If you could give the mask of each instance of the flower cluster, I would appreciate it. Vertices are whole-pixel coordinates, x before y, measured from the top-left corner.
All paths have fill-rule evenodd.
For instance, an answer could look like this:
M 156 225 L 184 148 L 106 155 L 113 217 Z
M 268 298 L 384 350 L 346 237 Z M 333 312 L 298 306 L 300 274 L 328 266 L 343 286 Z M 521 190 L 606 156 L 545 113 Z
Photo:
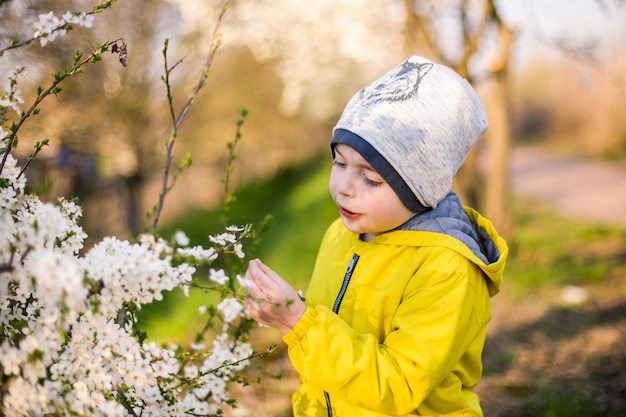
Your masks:
M 33 36 L 35 39 L 39 39 L 41 46 L 45 46 L 48 42 L 52 42 L 58 35 L 63 36 L 66 34 L 71 25 L 77 25 L 89 28 L 93 25 L 94 18 L 93 14 L 88 14 L 84 12 L 74 13 L 68 11 L 60 18 L 56 17 L 53 12 L 39 15 L 39 21 L 34 24 L 35 28 L 37 29 Z
M 38 143 L 21 168 L 11 152 L 17 145 L 17 132 L 27 118 L 39 112 L 38 104 L 46 97 L 62 91 L 58 85 L 71 74 L 79 73 L 85 62 L 98 62 L 99 53 L 109 47 L 125 63 L 126 49 L 123 41 L 102 44 L 86 59 L 79 53 L 74 55 L 75 65 L 57 73 L 50 88 L 37 87 L 37 98 L 26 112 L 19 108 L 23 101 L 17 78 L 25 74 L 23 66 L 17 67 L 9 79 L 9 88 L 0 94 L 0 417 L 56 415 L 94 416 L 194 416 L 223 415 L 222 407 L 234 405 L 227 388 L 231 382 L 247 382 L 238 375 L 253 357 L 266 355 L 253 352 L 246 338 L 252 321 L 246 314 L 240 297 L 241 278 L 213 265 L 218 257 L 234 255 L 238 259 L 244 259 L 242 240 L 251 235 L 250 227 L 228 227 L 224 233 L 208 238 L 209 247 L 189 246 L 191 240 L 182 232 L 177 232 L 171 242 L 150 234 L 144 234 L 131 241 L 108 237 L 85 251 L 84 244 L 86 235 L 79 223 L 83 210 L 76 202 L 63 199 L 49 203 L 26 191 L 25 169 L 48 140 Z M 190 287 L 202 287 L 194 277 L 198 266 L 211 266 L 205 289 L 217 291 L 220 297 L 215 306 L 204 306 L 199 313 L 207 323 L 190 347 L 150 342 L 137 317 L 143 305 L 162 299 L 164 292 L 180 287 L 186 294 Z M 42 47 L 76 26 L 91 27 L 96 13 L 110 7 L 115 2 L 104 2 L 94 7 L 92 12 L 65 13 L 59 18 L 52 12 L 40 15 L 32 39 L 12 42 L 3 51 L 28 44 L 38 39 Z M 7 120 L 10 113 L 16 113 L 20 121 Z
M 56 204 L 46 203 L 25 191 L 26 182 L 14 157 L 9 153 L 0 172 L 0 381 L 0 416 L 83 415 L 97 416 L 156 415 L 179 416 L 220 414 L 221 406 L 230 401 L 227 386 L 255 355 L 248 343 L 235 331 L 237 321 L 246 320 L 245 311 L 237 295 L 237 279 L 230 279 L 224 270 L 211 269 L 209 280 L 227 293 L 217 305 L 211 318 L 219 317 L 223 325 L 207 349 L 202 343 L 189 346 L 160 346 L 148 342 L 139 330 L 136 313 L 142 306 L 162 297 L 163 292 L 178 288 L 188 289 L 197 265 L 208 265 L 221 254 L 232 253 L 243 257 L 241 242 L 249 228 L 230 228 L 224 234 L 209 238 L 214 246 L 208 249 L 200 247 L 188 248 L 189 240 L 182 232 L 177 234 L 172 245 L 152 235 L 141 235 L 135 243 L 108 237 L 84 254 L 80 255 L 86 235 L 78 223 L 82 213 L 81 207 L 74 202 L 61 199 Z
M 7 108 L 12 110 L 19 115 L 21 111 L 19 104 L 25 103 L 21 95 L 21 90 L 18 89 L 18 78 L 24 76 L 25 72 L 23 67 L 17 66 L 9 77 L 9 82 L 10 86 L 7 92 L 0 95 L 0 113 L 5 114 Z M 0 149 L 2 148 L 1 144 L 8 135 L 0 125 Z

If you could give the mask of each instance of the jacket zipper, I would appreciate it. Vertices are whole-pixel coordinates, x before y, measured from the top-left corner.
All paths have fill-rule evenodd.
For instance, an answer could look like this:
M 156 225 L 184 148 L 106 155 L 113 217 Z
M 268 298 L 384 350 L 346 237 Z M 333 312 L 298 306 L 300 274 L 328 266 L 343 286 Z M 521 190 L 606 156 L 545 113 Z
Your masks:
M 354 254 L 350 261 L 345 273 L 343 280 L 342 285 L 339 292 L 333 305 L 332 311 L 336 314 L 338 314 L 339 309 L 348 287 L 350 281 L 359 258 L 359 254 Z M 329 395 L 325 390 L 324 392 L 324 396 L 326 403 L 328 417 L 333 417 L 332 407 Z

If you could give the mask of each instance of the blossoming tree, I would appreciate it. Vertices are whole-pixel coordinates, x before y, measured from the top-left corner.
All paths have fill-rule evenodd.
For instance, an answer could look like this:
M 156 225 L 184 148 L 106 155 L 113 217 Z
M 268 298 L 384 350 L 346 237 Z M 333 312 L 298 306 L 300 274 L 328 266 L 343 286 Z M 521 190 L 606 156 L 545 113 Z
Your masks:
M 211 268 L 205 289 L 217 291 L 221 298 L 216 306 L 204 307 L 199 313 L 209 312 L 206 329 L 212 327 L 212 336 L 199 334 L 194 344 L 183 346 L 150 342 L 137 324 L 137 314 L 141 307 L 161 298 L 165 291 L 180 287 L 185 291 L 197 284 L 196 271 L 198 266 L 212 265 L 218 257 L 244 258 L 243 242 L 254 234 L 250 226 L 228 226 L 222 234 L 208 237 L 207 246 L 189 247 L 189 239 L 180 231 L 169 241 L 150 232 L 129 241 L 109 236 L 82 254 L 86 235 L 80 225 L 82 210 L 76 201 L 64 198 L 54 202 L 45 202 L 27 188 L 26 172 L 30 162 L 47 146 L 48 140 L 38 142 L 28 158 L 20 160 L 14 155 L 22 125 L 39 112 L 41 101 L 62 91 L 60 85 L 102 59 L 105 52 L 113 52 L 123 65 L 126 58 L 125 42 L 121 40 L 99 44 L 90 54 L 75 52 L 72 65 L 56 72 L 50 86 L 38 88 L 32 104 L 26 104 L 18 87 L 24 69 L 20 66 L 9 76 L 6 90 L 0 90 L 0 416 L 198 416 L 221 415 L 224 408 L 234 406 L 228 390 L 230 382 L 245 382 L 238 373 L 255 357 L 268 354 L 254 352 L 245 337 L 252 324 L 241 305 L 240 278 L 229 270 Z M 31 38 L 0 45 L 0 59 L 9 50 L 21 47 L 45 46 L 75 27 L 90 27 L 97 14 L 113 7 L 115 0 L 96 4 L 91 11 L 67 12 L 59 17 L 53 12 L 41 15 Z M 166 141 L 167 157 L 161 194 L 155 208 L 149 230 L 155 230 L 166 194 L 174 184 L 176 176 L 171 174 L 171 157 L 178 130 L 193 99 L 203 85 L 218 45 L 217 30 L 229 1 L 224 0 L 207 60 L 190 98 L 178 115 L 172 108 L 168 75 L 179 64 L 166 68 L 165 80 L 172 114 L 172 136 Z

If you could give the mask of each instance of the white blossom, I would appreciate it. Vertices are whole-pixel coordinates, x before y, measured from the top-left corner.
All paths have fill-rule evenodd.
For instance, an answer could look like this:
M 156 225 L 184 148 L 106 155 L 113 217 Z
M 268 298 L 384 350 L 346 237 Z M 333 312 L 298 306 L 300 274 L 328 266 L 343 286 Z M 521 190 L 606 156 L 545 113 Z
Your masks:
M 175 241 L 177 245 L 185 247 L 185 246 L 189 245 L 190 241 L 189 237 L 182 231 L 177 231 L 174 236 Z
M 241 276 L 242 275 L 237 275 L 236 278 L 237 281 L 241 287 L 243 287 L 255 285 L 253 281 L 252 280 Z
M 233 245 L 233 248 L 234 252 L 238 258 L 243 259 L 245 256 L 245 254 L 242 249 L 243 247 L 244 246 L 240 243 L 237 243 Z
M 6 179 L 9 184 L 7 187 L 3 187 L 3 189 L 10 188 L 14 191 L 12 195 L 15 199 L 13 202 L 13 206 L 18 203 L 17 199 L 18 195 L 23 192 L 26 184 L 25 176 L 20 176 L 21 169 L 17 165 L 17 161 L 10 153 L 6 159 L 4 167 L 0 173 L 0 178 Z M 10 208 L 14 208 L 6 205 L 0 207 Z
M 149 235 L 139 236 L 137 244 L 110 236 L 95 244 L 84 256 L 78 255 L 86 235 L 78 224 L 83 209 L 75 203 L 61 198 L 57 204 L 43 203 L 35 195 L 25 194 L 25 180 L 21 181 L 17 163 L 9 153 L 2 175 L 8 185 L 2 188 L 0 210 L 0 262 L 6 263 L 15 258 L 8 279 L 0 280 L 0 363 L 5 386 L 2 412 L 6 415 L 38 415 L 67 413 L 98 416 L 125 415 L 126 411 L 113 395 L 120 386 L 129 387 L 125 394 L 128 400 L 140 405 L 133 411 L 138 415 L 187 415 L 190 411 L 216 414 L 221 403 L 229 399 L 225 378 L 246 365 L 252 350 L 247 343 L 232 340 L 226 331 L 210 344 L 211 352 L 196 367 L 182 370 L 185 375 L 195 375 L 200 388 L 178 391 L 179 380 L 171 377 L 181 372 L 176 346 L 162 348 L 153 343 L 140 344 L 132 334 L 135 322 L 127 318 L 121 327 L 118 314 L 127 301 L 139 306 L 161 299 L 163 292 L 180 287 L 186 292 L 196 268 L 188 263 L 172 265 L 172 248 L 162 239 Z M 243 307 L 235 298 L 225 298 L 217 306 L 226 325 L 245 314 Z M 198 260 L 215 259 L 219 253 L 213 248 L 205 249 L 198 246 L 184 253 Z M 212 270 L 209 275 L 214 281 L 223 284 L 229 280 L 224 270 Z M 186 349 L 203 354 L 208 346 L 203 343 L 193 343 Z M 238 239 L 231 233 L 225 233 L 218 238 L 229 245 Z M 176 401 L 170 401 L 163 396 L 163 391 L 176 396 Z M 209 402 L 202 394 L 211 393 Z M 206 305 L 199 313 L 206 313 Z
M 11 346 L 5 341 L 0 348 L 0 363 L 3 369 L 3 373 L 6 375 L 19 375 L 20 371 L 20 366 L 22 362 L 22 358 L 21 357 L 22 353 L 20 350 L 11 348 Z
M 225 273 L 223 269 L 217 270 L 211 268 L 209 272 L 209 279 L 214 282 L 220 285 L 222 285 L 228 282 L 229 278 Z
M 201 351 L 206 349 L 206 345 L 205 344 L 197 343 L 193 343 L 189 346 L 194 350 L 198 350 Z
M 150 415 L 186 416 L 192 414 L 218 415 L 229 396 L 227 383 L 236 371 L 243 369 L 253 352 L 249 344 L 231 336 L 234 321 L 247 313 L 235 298 L 226 298 L 216 305 L 224 327 L 216 339 L 180 346 L 141 342 L 135 332 L 138 324 L 135 309 L 161 299 L 166 290 L 181 289 L 187 295 L 197 266 L 216 259 L 221 253 L 243 257 L 243 246 L 238 235 L 244 228 L 232 225 L 222 234 L 208 239 L 209 249 L 198 246 L 187 248 L 190 240 L 181 230 L 174 237 L 175 246 L 151 234 L 140 235 L 135 242 L 108 236 L 82 255 L 86 235 L 79 223 L 83 214 L 82 206 L 63 198 L 55 202 L 42 202 L 37 195 L 27 192 L 26 178 L 16 158 L 9 151 L 0 172 L 0 265 L 3 269 L 0 281 L 0 378 L 2 382 L 1 416 L 80 415 L 99 416 Z M 92 27 L 94 13 L 66 12 L 60 18 L 50 12 L 39 16 L 34 37 L 44 46 L 74 26 Z M 6 108 L 20 113 L 19 104 L 24 102 L 19 89 L 12 85 L 12 91 L 0 100 L 0 111 L 6 118 Z M 230 280 L 223 270 L 211 270 L 210 278 L 222 286 Z M 5 146 L 9 133 L 0 125 L 0 139 Z M 122 393 L 133 409 L 129 411 L 119 398 Z M 182 375 L 196 380 L 189 386 Z M 2 126 L 10 126 L 10 120 L 2 118 Z M 207 313 L 206 305 L 199 313 Z
M 217 304 L 217 309 L 222 312 L 224 322 L 229 323 L 236 319 L 240 315 L 243 310 L 243 306 L 237 299 L 233 298 L 225 298 Z
M 206 249 L 201 246 L 196 246 L 192 248 L 178 248 L 177 252 L 183 256 L 190 257 L 194 258 L 199 261 L 207 260 L 208 261 L 216 259 L 218 255 L 214 248 L 210 248 Z
M 55 14 L 51 11 L 46 14 L 39 14 L 39 20 L 34 25 L 36 30 L 33 36 L 35 39 L 39 39 L 42 47 L 56 39 L 57 35 L 64 36 L 67 32 L 67 26 L 72 24 L 89 28 L 92 27 L 94 19 L 93 13 L 88 15 L 84 12 L 74 13 L 67 11 L 60 19 L 54 15 Z
M 9 108 L 13 110 L 16 114 L 21 114 L 21 110 L 19 104 L 25 103 L 21 95 L 21 90 L 16 88 L 11 91 L 9 98 L 0 98 L 0 108 L 4 107 L 5 108 Z M 8 133 L 3 131 L 0 127 L 0 140 L 1 140 L 8 136 Z M 16 78 L 20 74 L 16 74 Z
M 237 236 L 232 233 L 224 233 L 214 236 L 209 236 L 210 241 L 219 245 L 225 246 L 229 244 L 232 244 L 237 242 Z
M 40 302 L 54 306 L 61 303 L 66 307 L 75 312 L 81 312 L 84 308 L 84 300 L 89 292 L 83 284 L 83 274 L 79 262 L 75 257 L 47 248 L 36 248 L 27 255 L 24 266 L 30 275 L 35 286 L 31 292 Z

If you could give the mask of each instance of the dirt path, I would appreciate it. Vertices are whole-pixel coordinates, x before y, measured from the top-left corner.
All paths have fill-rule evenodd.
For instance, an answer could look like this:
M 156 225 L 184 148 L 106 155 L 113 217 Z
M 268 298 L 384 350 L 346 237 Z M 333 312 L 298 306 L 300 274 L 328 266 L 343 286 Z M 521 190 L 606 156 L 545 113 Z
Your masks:
M 534 197 L 553 206 L 562 213 L 576 218 L 626 226 L 626 163 L 600 163 L 578 158 L 558 157 L 537 149 L 520 148 L 513 151 L 511 155 L 511 185 L 514 191 L 524 196 Z
M 600 285 L 586 285 L 588 300 L 583 304 L 567 307 L 560 303 L 558 289 L 534 293 L 529 297 L 511 300 L 504 293 L 493 299 L 494 317 L 491 324 L 484 357 L 485 376 L 477 388 L 486 416 L 494 417 L 575 416 L 584 408 L 588 416 L 626 416 L 626 352 L 622 347 L 626 341 L 626 281 L 621 273 L 615 272 Z M 510 179 L 514 193 L 548 204 L 560 213 L 573 218 L 622 227 L 626 227 L 626 163 L 601 163 L 579 158 L 555 156 L 540 149 L 522 148 L 512 151 Z

